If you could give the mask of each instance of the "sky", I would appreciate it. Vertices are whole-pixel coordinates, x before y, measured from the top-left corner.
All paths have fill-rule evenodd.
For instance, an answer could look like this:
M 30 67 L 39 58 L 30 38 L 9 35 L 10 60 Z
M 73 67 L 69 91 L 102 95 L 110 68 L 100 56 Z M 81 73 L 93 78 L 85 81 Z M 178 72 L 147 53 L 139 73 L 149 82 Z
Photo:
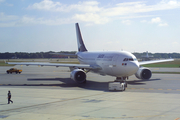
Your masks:
M 77 43 L 75 27 L 75 23 L 79 23 L 84 42 L 88 51 L 121 51 L 138 52 L 165 53 L 174 53 L 172 52 L 180 53 L 180 0 L 108 0 L 90 0 L 86 1 L 72 0 L 0 0 L 0 53 L 9 52 L 44 52 L 53 51 L 57 52 L 62 51 L 77 51 Z

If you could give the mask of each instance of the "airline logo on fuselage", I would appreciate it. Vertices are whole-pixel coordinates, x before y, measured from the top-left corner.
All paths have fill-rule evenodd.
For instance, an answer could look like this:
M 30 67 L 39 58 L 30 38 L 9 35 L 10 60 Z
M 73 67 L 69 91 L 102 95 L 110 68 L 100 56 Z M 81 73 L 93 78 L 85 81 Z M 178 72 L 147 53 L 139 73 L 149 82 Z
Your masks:
M 100 56 L 99 54 L 97 58 L 102 58 L 106 55 L 103 54 L 100 54 Z
M 114 56 L 113 55 L 109 55 L 99 54 L 97 58 L 113 58 Z

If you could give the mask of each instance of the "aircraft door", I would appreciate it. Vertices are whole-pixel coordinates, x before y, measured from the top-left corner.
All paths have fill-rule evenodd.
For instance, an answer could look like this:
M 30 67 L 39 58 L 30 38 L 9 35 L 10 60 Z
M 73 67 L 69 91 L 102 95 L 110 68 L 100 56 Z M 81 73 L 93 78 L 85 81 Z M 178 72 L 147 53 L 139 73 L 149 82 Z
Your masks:
M 115 65 L 117 65 L 118 55 L 115 55 L 112 60 L 112 64 L 111 68 L 112 66 L 111 70 L 112 68 L 112 73 L 113 75 L 116 74 L 116 70 L 117 66 Z
M 115 73 L 116 71 L 116 65 L 118 57 L 117 55 L 116 55 L 112 57 L 110 61 L 110 58 L 108 62 L 107 60 L 104 64 L 104 70 L 106 74 L 114 76 L 113 75 L 117 73 Z
M 115 55 L 112 60 L 114 66 L 115 65 L 116 65 L 118 57 L 119 56 Z

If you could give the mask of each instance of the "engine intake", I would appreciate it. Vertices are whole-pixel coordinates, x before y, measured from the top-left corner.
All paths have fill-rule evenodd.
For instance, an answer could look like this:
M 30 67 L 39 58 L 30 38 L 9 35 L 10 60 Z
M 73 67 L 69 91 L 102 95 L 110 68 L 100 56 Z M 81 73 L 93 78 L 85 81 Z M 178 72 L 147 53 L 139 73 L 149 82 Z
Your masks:
M 135 76 L 139 79 L 150 79 L 152 75 L 151 71 L 147 68 L 143 67 L 140 67 L 138 71 L 136 72 Z
M 81 84 L 81 83 L 85 83 L 86 81 L 86 74 L 83 70 L 79 69 L 74 69 L 71 73 L 70 78 L 71 76 L 71 80 L 72 79 L 78 83 Z

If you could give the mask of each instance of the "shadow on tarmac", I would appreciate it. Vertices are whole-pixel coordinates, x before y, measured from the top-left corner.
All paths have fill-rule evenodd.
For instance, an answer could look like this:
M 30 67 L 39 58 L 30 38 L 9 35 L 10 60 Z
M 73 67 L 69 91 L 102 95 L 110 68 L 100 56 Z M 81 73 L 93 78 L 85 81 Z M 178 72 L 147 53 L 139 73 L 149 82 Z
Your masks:
M 93 90 L 104 91 L 108 91 L 108 83 L 110 82 L 100 82 L 88 80 L 87 81 L 86 83 L 80 84 L 77 83 L 73 80 L 69 78 L 40 78 L 36 79 L 36 78 L 34 79 L 28 79 L 28 81 L 60 81 L 64 83 L 62 84 L 48 84 L 48 86 L 52 86 L 67 87 L 79 87 L 84 89 Z M 43 86 L 47 86 L 47 84 L 43 84 Z
M 0 104 L 1 105 L 9 105 L 7 104 Z
M 109 82 L 105 81 L 107 82 L 101 82 L 97 81 L 87 80 L 87 82 L 83 84 L 77 84 L 76 82 L 69 78 L 32 78 L 34 79 L 30 78 L 32 79 L 26 79 L 29 81 L 59 81 L 63 83 L 57 84 L 46 83 L 42 84 L 35 83 L 29 84 L 30 83 L 26 84 L 3 84 L 0 86 L 50 86 L 55 87 L 53 86 L 60 87 L 77 87 L 89 90 L 93 90 L 102 91 L 106 92 L 110 90 L 108 88 Z M 147 81 L 148 82 L 160 80 L 161 79 L 151 79 L 149 80 L 134 80 L 128 81 L 126 82 L 130 85 L 145 85 Z
M 147 82 L 160 80 L 162 79 L 151 79 L 149 80 L 137 80 L 131 81 L 127 81 L 128 84 L 135 85 L 142 85 L 147 84 L 143 82 Z

